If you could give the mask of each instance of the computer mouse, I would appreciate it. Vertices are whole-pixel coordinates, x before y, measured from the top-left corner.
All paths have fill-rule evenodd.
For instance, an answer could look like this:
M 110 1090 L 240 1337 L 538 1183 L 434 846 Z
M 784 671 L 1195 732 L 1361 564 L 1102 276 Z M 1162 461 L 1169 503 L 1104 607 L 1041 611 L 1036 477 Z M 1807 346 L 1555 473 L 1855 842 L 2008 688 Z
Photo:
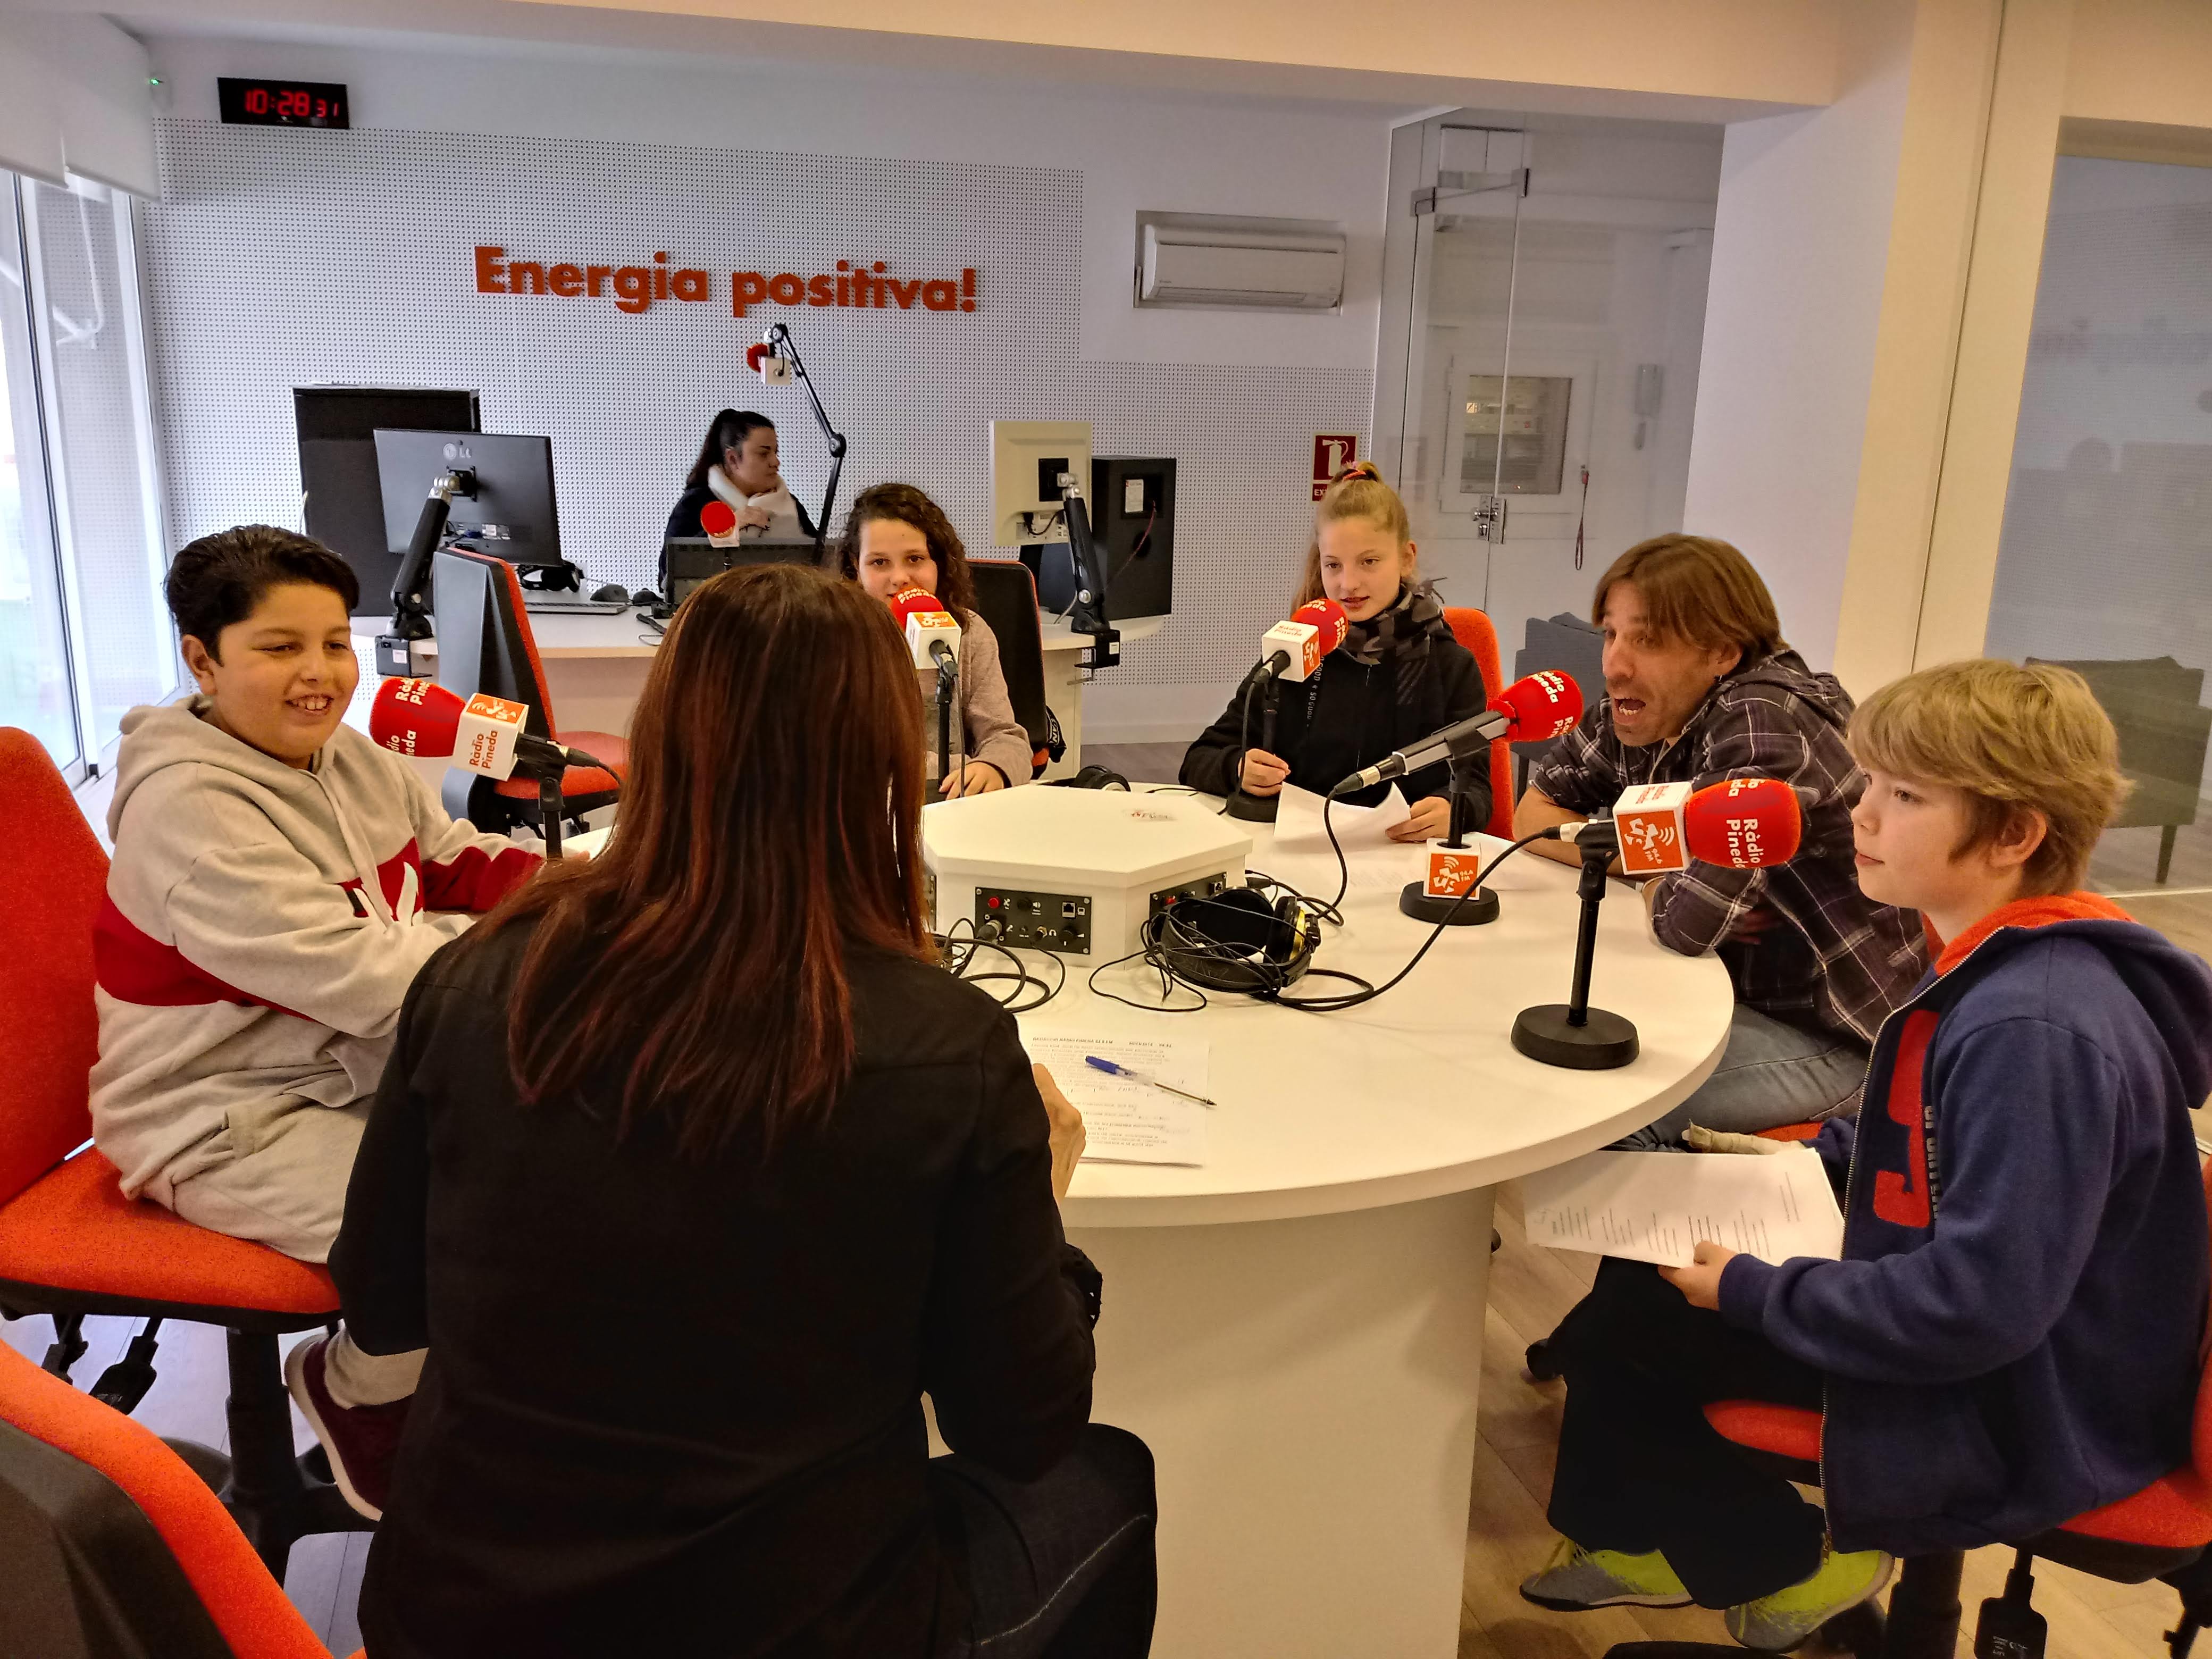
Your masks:
M 618 585 L 610 584 L 597 589 L 591 596 L 594 602 L 608 602 L 627 605 L 630 601 L 630 596 L 627 591 Z

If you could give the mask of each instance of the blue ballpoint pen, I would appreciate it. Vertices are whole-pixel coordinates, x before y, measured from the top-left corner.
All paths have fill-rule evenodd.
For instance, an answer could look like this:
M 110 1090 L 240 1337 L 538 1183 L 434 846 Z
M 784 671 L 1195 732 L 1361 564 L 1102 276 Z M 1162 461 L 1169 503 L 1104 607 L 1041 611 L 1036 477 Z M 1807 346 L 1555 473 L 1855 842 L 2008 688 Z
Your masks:
M 1151 1086 L 1209 1108 L 1216 1106 L 1214 1101 L 1174 1087 L 1124 1066 L 1101 1057 L 1092 1055 L 1085 1057 L 1085 1064 L 1104 1073 Z

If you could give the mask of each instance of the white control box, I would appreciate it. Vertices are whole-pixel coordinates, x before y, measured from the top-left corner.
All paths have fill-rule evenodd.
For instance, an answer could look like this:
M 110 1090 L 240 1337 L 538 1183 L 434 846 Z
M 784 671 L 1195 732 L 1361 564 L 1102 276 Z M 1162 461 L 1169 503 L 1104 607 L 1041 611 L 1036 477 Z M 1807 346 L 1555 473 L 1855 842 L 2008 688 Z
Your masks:
M 1205 802 L 1183 795 L 1025 786 L 926 806 L 921 816 L 923 856 L 935 890 L 934 927 L 942 933 L 965 920 L 981 934 L 1020 948 L 1045 949 L 1093 966 L 1133 953 L 1156 898 L 1206 893 L 1243 884 L 1252 839 Z

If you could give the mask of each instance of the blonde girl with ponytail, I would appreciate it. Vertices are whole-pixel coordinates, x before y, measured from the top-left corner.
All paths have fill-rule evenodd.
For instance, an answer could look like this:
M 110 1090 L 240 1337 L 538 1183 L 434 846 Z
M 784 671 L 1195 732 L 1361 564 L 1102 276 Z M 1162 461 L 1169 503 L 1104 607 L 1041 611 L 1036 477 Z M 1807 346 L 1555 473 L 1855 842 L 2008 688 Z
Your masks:
M 1323 794 L 1351 774 L 1443 726 L 1480 712 L 1489 694 L 1473 658 L 1453 637 L 1433 590 L 1418 576 L 1417 554 L 1405 505 L 1372 463 L 1361 460 L 1338 475 L 1316 506 L 1314 532 L 1294 605 L 1325 597 L 1342 606 L 1351 624 L 1346 641 L 1307 682 L 1270 688 L 1278 701 L 1274 750 L 1255 747 L 1244 731 L 1244 688 L 1241 685 L 1222 716 L 1191 745 L 1179 774 L 1185 786 L 1224 796 L 1237 789 L 1261 799 L 1278 797 L 1285 782 Z M 1391 832 L 1394 840 L 1413 842 L 1443 836 L 1452 827 L 1448 768 L 1440 763 L 1409 775 L 1402 784 L 1413 815 Z M 1461 828 L 1480 827 L 1492 811 L 1487 769 L 1460 799 Z M 1387 784 L 1347 797 L 1358 805 L 1376 805 L 1388 795 Z

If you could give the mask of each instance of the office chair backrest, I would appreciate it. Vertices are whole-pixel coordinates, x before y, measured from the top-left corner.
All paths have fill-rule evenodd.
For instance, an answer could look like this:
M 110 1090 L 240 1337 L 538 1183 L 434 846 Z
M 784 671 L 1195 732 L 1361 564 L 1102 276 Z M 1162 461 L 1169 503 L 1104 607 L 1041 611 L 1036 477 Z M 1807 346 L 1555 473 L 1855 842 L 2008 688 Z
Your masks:
M 9 1038 L 6 1066 L 0 1068 L 0 1203 L 10 1200 L 90 1137 L 88 1074 L 99 1053 L 94 985 L 94 929 L 104 901 L 108 859 L 40 740 L 21 729 L 0 726 L 0 808 L 7 814 L 12 845 L 0 868 L 0 997 Z
M 996 638 L 1013 712 L 1029 736 L 1034 752 L 1043 753 L 1049 736 L 1049 716 L 1046 700 L 1041 625 L 1034 580 L 1026 566 L 1017 561 L 969 559 L 969 565 L 979 613 Z
M 163 1659 L 330 1659 L 330 1655 L 268 1571 L 214 1493 L 185 1462 L 149 1430 L 43 1370 L 14 1349 L 0 1344 L 0 1562 L 6 1562 L 5 1615 L 13 1651 L 86 1659 L 157 1654 Z
M 1498 647 L 1494 627 L 1485 611 L 1474 607 L 1444 607 L 1443 616 L 1455 639 L 1473 655 L 1481 673 L 1486 697 L 1493 697 L 1504 689 Z M 1509 744 L 1502 738 L 1491 744 L 1489 768 L 1492 797 L 1492 816 L 1484 828 L 1492 835 L 1511 840 L 1514 807 Z
M 1515 658 L 1514 678 L 1517 679 L 1547 669 L 1565 672 L 1577 682 L 1587 708 L 1593 708 L 1605 696 L 1602 667 L 1603 637 L 1596 629 L 1577 617 L 1564 613 L 1547 619 L 1530 617 L 1525 624 L 1524 643 Z M 1511 746 L 1516 757 L 1527 760 L 1547 751 L 1557 740 L 1518 743 Z
M 550 739 L 557 732 L 543 668 L 530 623 L 516 567 L 506 561 L 465 548 L 441 550 L 434 562 L 434 595 L 439 684 L 465 697 L 480 692 L 525 704 L 531 709 L 526 729 Z

